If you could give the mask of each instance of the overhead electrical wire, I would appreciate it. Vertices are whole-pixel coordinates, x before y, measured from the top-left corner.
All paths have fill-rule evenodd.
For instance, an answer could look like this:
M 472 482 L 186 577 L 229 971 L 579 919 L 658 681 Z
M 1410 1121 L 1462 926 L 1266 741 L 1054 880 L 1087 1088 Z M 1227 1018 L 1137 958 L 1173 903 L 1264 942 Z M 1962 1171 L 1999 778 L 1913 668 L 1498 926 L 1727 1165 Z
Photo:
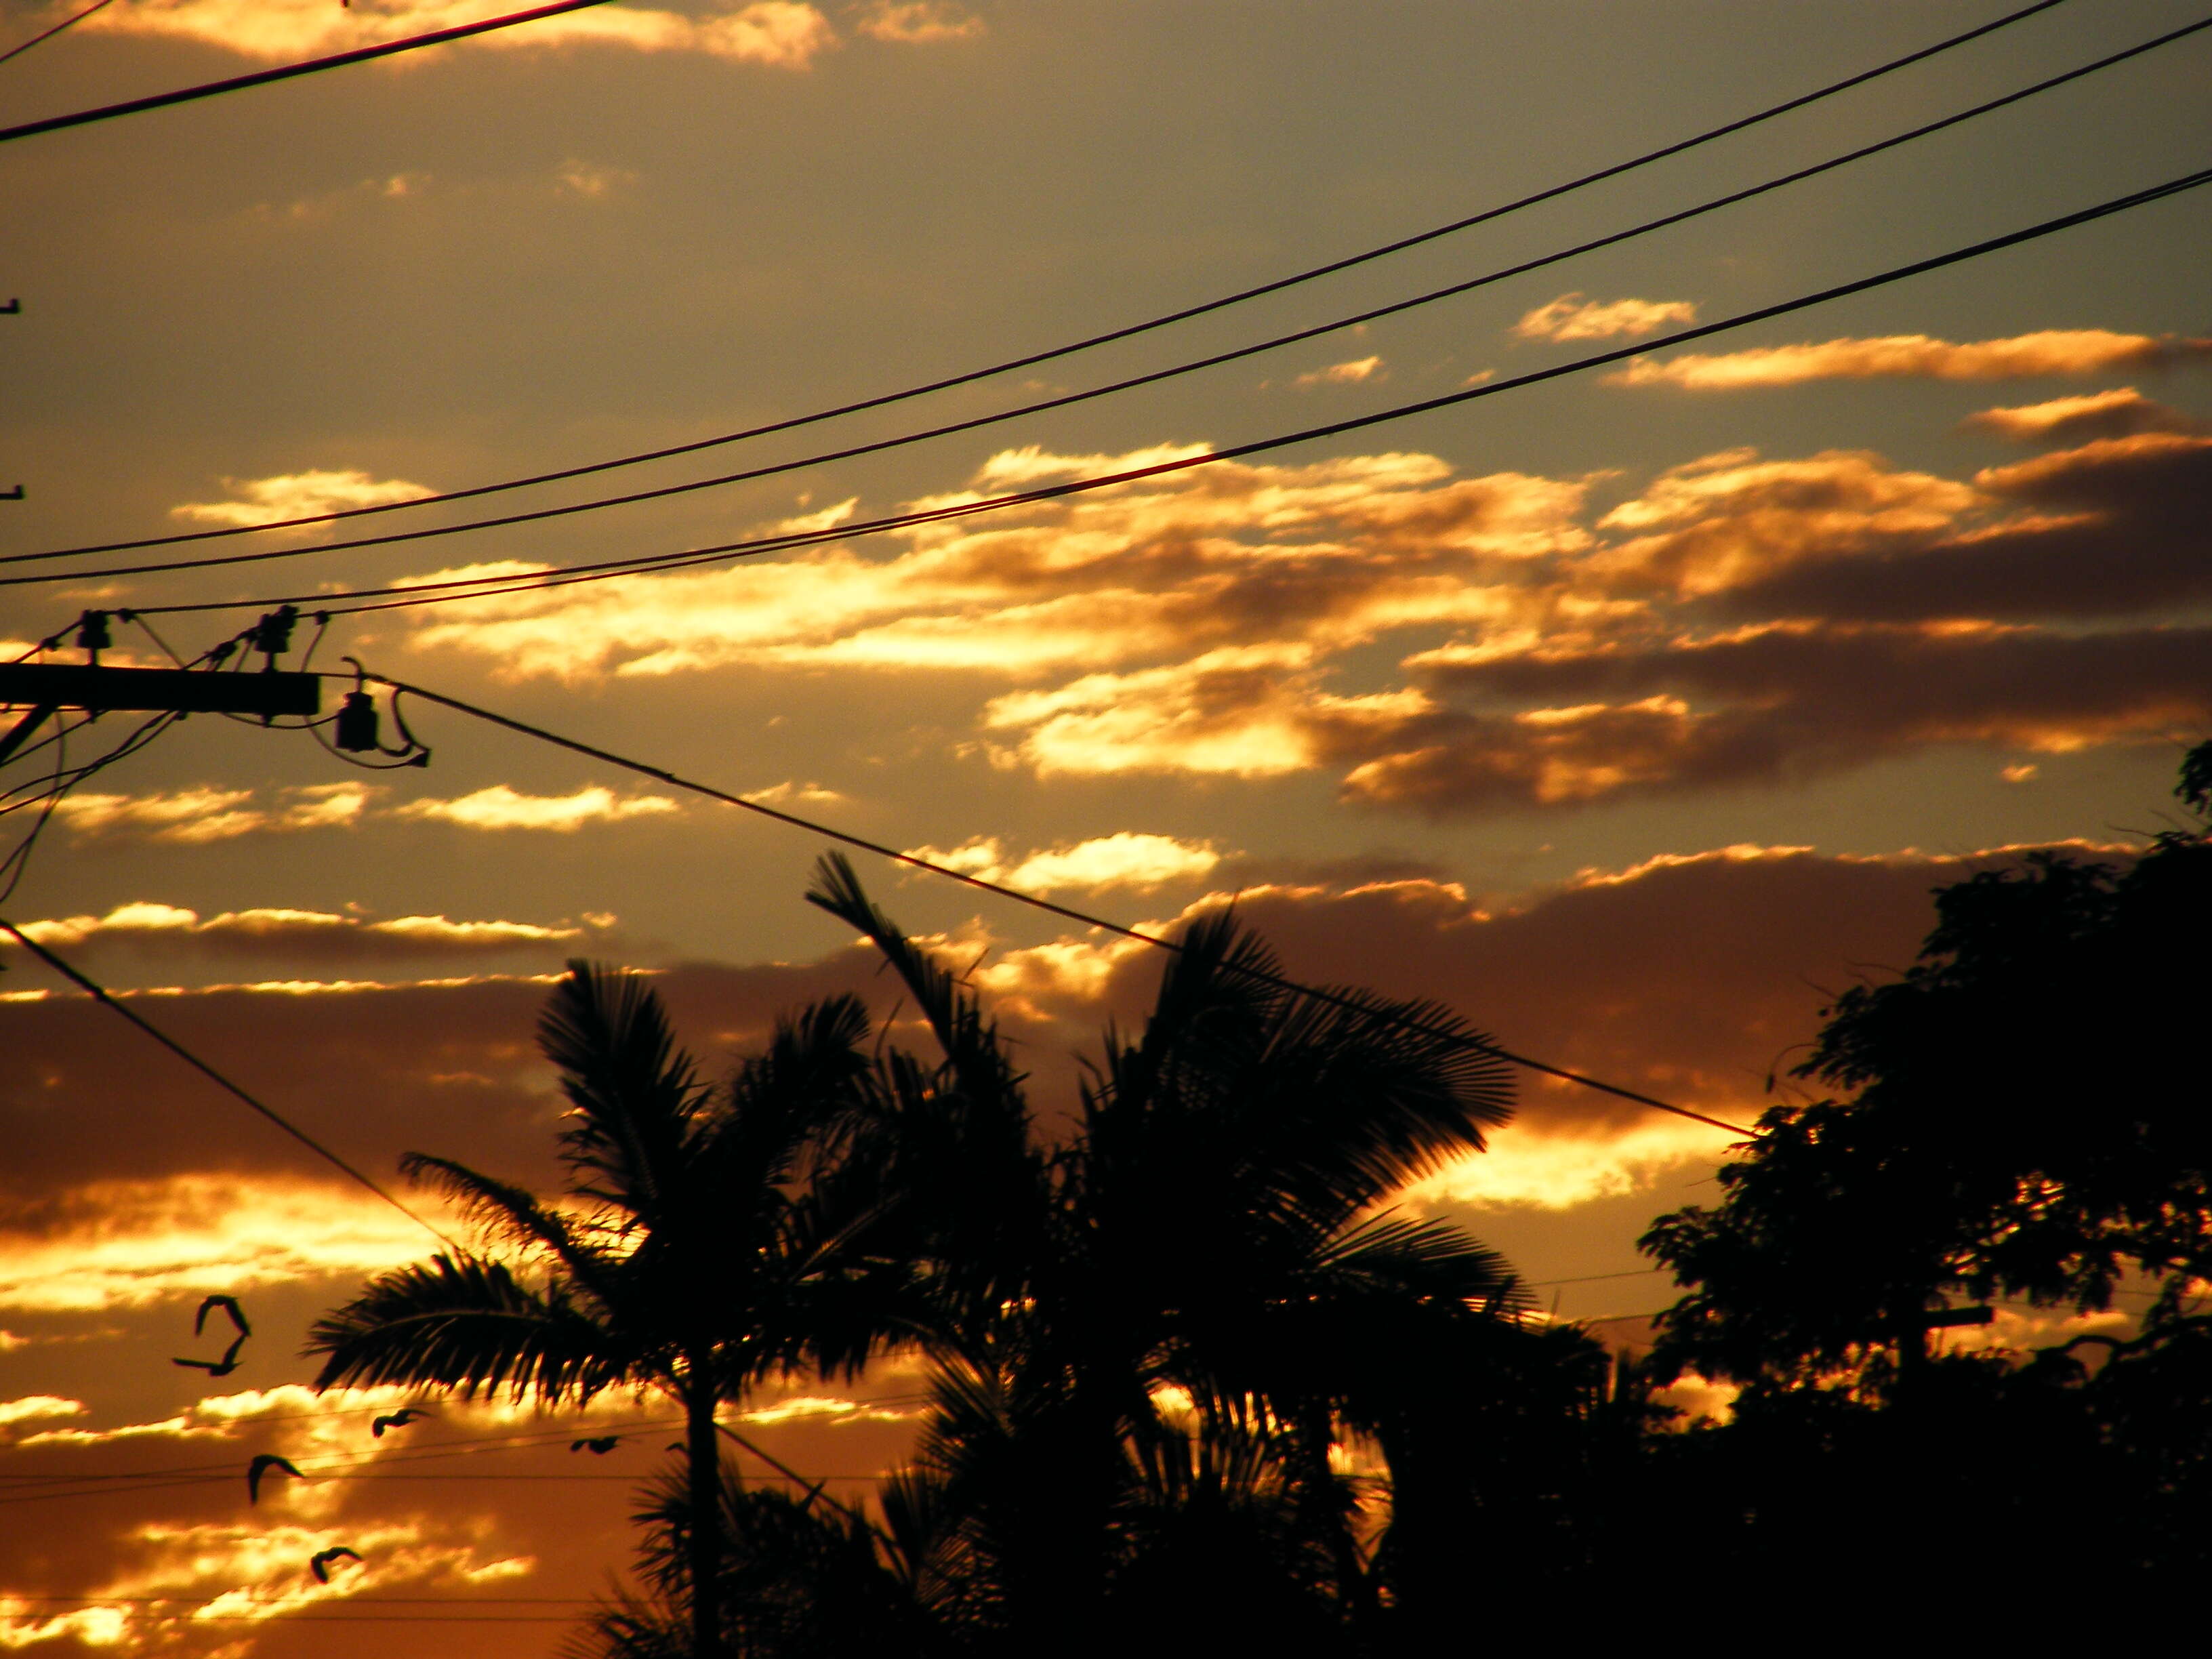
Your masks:
M 742 483 L 872 455 L 1067 408 L 1257 356 L 1437 302 L 1698 218 L 1942 131 L 2212 28 L 2211 15 L 2144 42 L 1948 116 L 1820 161 L 1575 246 L 1352 314 L 1101 385 L 888 437 L 728 473 L 622 494 L 453 524 L 296 547 L 143 563 L 0 577 L 0 587 L 154 574 L 301 558 L 436 538 L 576 515 Z M 96 552 L 147 547 L 323 522 L 356 513 L 381 512 L 459 497 L 434 496 L 307 519 L 118 543 L 0 556 L 0 565 L 43 562 Z
M 637 465 L 777 434 L 896 404 L 1054 361 L 1198 318 L 1404 252 L 1674 156 L 1880 78 L 2052 9 L 2066 0 L 2038 0 L 2036 3 L 1808 93 L 1650 151 L 1453 222 L 1244 289 L 1039 351 L 841 405 L 685 443 L 404 501 L 347 508 L 270 522 L 95 544 L 15 557 L 60 557 L 175 544 L 293 529 L 455 501 Z M 1352 325 L 1348 320 L 1316 331 Z
M 655 766 L 395 678 L 369 672 L 364 678 L 495 726 L 759 815 L 795 828 L 1132 941 L 1180 954 L 1181 944 L 980 877 L 684 776 Z M 1423 1035 L 1444 1038 L 1455 1044 L 1551 1077 L 1702 1123 L 1747 1139 L 1756 1132 L 1619 1085 L 1544 1061 L 1493 1043 L 1407 1017 L 1379 1012 L 1354 998 L 1259 969 L 1243 966 L 1234 970 L 1279 989 Z
M 5 63 L 61 33 L 104 9 L 113 0 L 94 0 L 93 3 L 0 54 L 0 64 Z
M 635 1481 L 644 1476 L 617 1474 L 417 1474 L 410 1470 L 384 1473 L 388 1465 L 480 1456 L 499 1452 L 552 1450 L 580 1431 L 635 1434 L 665 1431 L 683 1426 L 680 1418 L 605 1424 L 576 1424 L 559 1430 L 451 1441 L 415 1450 L 380 1455 L 300 1454 L 295 1458 L 303 1478 L 312 1483 L 337 1480 L 453 1480 Z M 237 1479 L 238 1462 L 228 1461 L 109 1474 L 71 1474 L 9 1476 L 0 1486 L 0 1506 L 92 1496 L 124 1495 L 225 1483 Z M 750 1476 L 799 1483 L 876 1480 L 880 1475 L 836 1472 L 809 1474 L 793 1469 L 720 1421 L 718 1430 L 775 1469 L 775 1474 Z M 909 1395 L 859 1403 L 868 1406 L 924 1400 L 927 1395 Z
M 554 3 L 522 11 L 168 92 L 0 128 L 0 143 L 193 101 L 522 25 L 609 3 L 605 0 L 557 0 Z
M 444 1233 L 373 1179 L 113 996 L 109 991 L 4 918 L 0 916 L 0 928 L 56 972 L 121 1017 L 395 1210 L 453 1249 L 459 1248 Z
M 236 599 L 136 606 L 143 614 L 185 614 L 295 605 L 337 616 L 501 596 L 839 542 L 1050 501 L 1220 464 L 1361 430 L 1525 388 L 1793 313 L 2007 249 L 2212 183 L 2212 169 L 2208 167 L 2017 230 L 1869 276 L 1627 346 L 1615 348 L 1539 370 L 1362 415 L 1185 457 L 1001 495 L 822 529 L 511 574 L 394 584 L 332 592 L 329 589 Z

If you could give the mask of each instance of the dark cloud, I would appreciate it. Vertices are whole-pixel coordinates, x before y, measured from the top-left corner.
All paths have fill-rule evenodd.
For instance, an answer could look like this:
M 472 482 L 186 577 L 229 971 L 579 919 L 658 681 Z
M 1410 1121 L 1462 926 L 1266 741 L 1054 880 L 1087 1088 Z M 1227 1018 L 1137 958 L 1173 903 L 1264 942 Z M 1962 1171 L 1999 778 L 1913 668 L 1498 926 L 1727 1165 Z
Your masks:
M 1750 617 L 1801 617 L 1894 621 L 1937 617 L 2106 617 L 2203 604 L 2212 598 L 2212 438 L 2147 432 L 2094 443 L 1980 474 L 1975 483 L 1997 501 L 2025 510 L 2009 520 L 1978 532 L 1915 537 L 1891 547 L 1822 549 L 1714 594 L 1709 603 L 1726 614 Z
M 1965 860 L 1840 860 L 1784 850 L 1660 860 L 1620 877 L 1588 877 L 1511 909 L 1486 914 L 1455 886 L 1422 878 L 1261 888 L 1240 900 L 1244 916 L 1282 945 L 1294 971 L 1447 1000 L 1510 1043 L 1656 1090 L 1747 1110 L 1775 1049 L 1808 1036 L 1820 985 L 1834 986 L 1859 962 L 1903 963 L 1928 923 L 1927 888 L 1973 866 Z M 227 990 L 145 998 L 136 1006 L 190 1047 L 374 1175 L 388 1176 L 400 1151 L 428 1149 L 541 1185 L 555 1179 L 550 1148 L 560 1105 L 533 1045 L 534 1024 L 547 988 L 528 981 L 488 980 L 301 994 Z M 11 1057 L 0 1106 L 12 1153 L 3 1180 L 18 1231 L 66 1231 L 84 1224 L 87 1184 L 216 1171 L 325 1179 L 328 1172 L 266 1124 L 88 1000 L 58 999 L 0 1004 L 0 1040 Z M 854 990 L 886 1012 L 895 999 L 872 953 L 854 945 L 812 963 L 743 968 L 685 963 L 656 977 L 685 1041 L 714 1066 L 762 1040 L 776 1012 L 834 991 Z M 1038 1073 L 1041 1097 L 1065 1090 L 1072 1050 L 1090 1048 L 1104 1018 L 1139 1015 L 1158 981 L 1158 955 L 1141 949 L 1115 957 L 1104 978 L 1042 956 L 990 993 L 994 1009 Z M 1593 1097 L 1575 1109 L 1614 1114 Z M 927 1036 L 908 1025 L 900 1038 L 926 1046 Z
M 1352 799 L 1444 813 L 1501 805 L 1561 805 L 1621 794 L 1771 781 L 1853 765 L 1938 742 L 1979 742 L 2016 748 L 2059 750 L 2212 725 L 2212 629 L 2154 629 L 2077 635 L 2026 629 L 1807 625 L 1771 627 L 1699 641 L 1479 656 L 1438 653 L 1419 660 L 1436 690 L 1450 699 L 1536 704 L 1510 714 L 1444 709 L 1404 721 L 1385 752 L 1348 773 L 1345 793 Z

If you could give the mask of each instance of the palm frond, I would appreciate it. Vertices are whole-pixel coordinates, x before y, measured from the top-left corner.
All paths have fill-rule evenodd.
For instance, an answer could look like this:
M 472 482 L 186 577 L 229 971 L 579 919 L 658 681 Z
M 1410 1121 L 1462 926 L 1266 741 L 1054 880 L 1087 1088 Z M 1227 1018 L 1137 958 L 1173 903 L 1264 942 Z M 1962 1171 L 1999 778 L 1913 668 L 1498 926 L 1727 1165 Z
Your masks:
M 558 1261 L 586 1294 L 604 1295 L 615 1264 L 577 1234 L 575 1228 L 561 1213 L 547 1207 L 532 1193 L 453 1160 L 410 1152 L 403 1155 L 399 1166 L 410 1181 L 430 1185 L 459 1202 L 466 1217 L 514 1245 L 544 1252 Z
M 562 1073 L 562 1087 L 573 1109 L 572 1124 L 562 1135 L 562 1156 L 575 1173 L 575 1190 L 643 1218 L 655 1212 L 664 1198 L 665 1184 L 678 1164 L 706 1094 L 692 1058 L 678 1046 L 662 1002 L 647 980 L 574 960 L 540 1015 L 538 1036 L 541 1050 Z
M 929 1024 L 962 1090 L 978 1108 L 1009 1112 L 1019 1107 L 1019 1075 L 1010 1063 L 994 1024 L 983 1015 L 978 1000 L 947 969 L 909 939 L 867 895 L 848 859 L 832 851 L 817 861 L 806 900 L 861 932 L 875 945 L 906 985 Z
M 1477 1305 L 1496 1312 L 1516 1311 L 1528 1304 L 1528 1296 L 1507 1260 L 1446 1219 L 1419 1219 L 1385 1212 L 1339 1236 L 1316 1254 L 1316 1266 L 1321 1276 L 1362 1281 L 1427 1300 Z
M 502 1263 L 476 1257 L 439 1255 L 426 1264 L 411 1265 L 374 1279 L 351 1303 L 324 1316 L 311 1328 L 305 1351 L 326 1356 L 315 1388 L 396 1383 L 449 1389 L 466 1399 L 503 1389 L 552 1399 L 586 1401 L 605 1389 L 636 1381 L 653 1361 L 563 1298 L 530 1290 Z

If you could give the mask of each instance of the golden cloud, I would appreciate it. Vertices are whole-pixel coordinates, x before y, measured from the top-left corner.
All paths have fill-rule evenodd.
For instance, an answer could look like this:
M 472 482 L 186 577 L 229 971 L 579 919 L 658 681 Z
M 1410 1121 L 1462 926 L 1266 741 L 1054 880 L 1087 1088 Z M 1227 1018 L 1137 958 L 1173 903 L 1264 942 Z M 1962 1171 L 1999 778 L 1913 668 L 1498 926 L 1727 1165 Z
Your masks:
M 1898 471 L 1869 453 L 1828 451 L 1801 459 L 1765 460 L 1744 448 L 1708 455 L 1662 473 L 1638 495 L 1613 507 L 1599 521 L 1601 529 L 1632 532 L 1582 562 L 1585 575 L 1633 592 L 1663 587 L 1678 599 L 1693 599 L 1749 582 L 1771 571 L 1813 557 L 1863 557 L 1909 542 L 1917 546 L 1951 529 L 1987 498 L 1972 487 L 1927 474 Z
M 68 1194 L 67 1214 L 40 1232 L 0 1231 L 0 1309 L 40 1313 L 76 1313 L 143 1306 L 165 1299 L 217 1292 L 234 1293 L 299 1279 L 378 1273 L 422 1256 L 427 1238 L 422 1230 L 374 1198 L 349 1188 L 195 1174 L 149 1181 L 90 1182 Z
M 1520 1123 L 1492 1133 L 1486 1152 L 1459 1160 L 1407 1189 L 1407 1200 L 1423 1208 L 1453 1204 L 1482 1208 L 1516 1206 L 1565 1211 L 1597 1200 L 1649 1190 L 1662 1176 L 1690 1164 L 1713 1162 L 1729 1145 L 1726 1136 L 1707 1126 L 1676 1118 L 1656 1118 L 1608 1133 L 1547 1133 Z
M 1577 340 L 1638 337 L 1673 324 L 1689 325 L 1696 321 L 1697 306 L 1690 301 L 1655 301 L 1630 298 L 1607 302 L 1592 301 L 1578 292 L 1565 295 L 1522 315 L 1511 331 L 1519 337 L 1560 343 Z
M 2146 432 L 2188 433 L 2202 430 L 2202 423 L 2179 410 L 2145 397 L 2131 386 L 2021 406 L 1993 408 L 1969 416 L 1960 423 L 1962 429 L 1987 432 L 2010 441 L 2024 443 L 2059 442 L 2079 443 L 2099 439 L 2130 436 Z
M 589 824 L 622 822 L 641 817 L 660 817 L 681 811 L 680 805 L 670 797 L 649 794 L 618 797 L 604 786 L 589 786 L 566 796 L 533 796 L 496 784 L 453 799 L 422 799 L 393 808 L 390 817 L 447 823 L 470 829 L 490 830 L 520 830 L 572 833 Z
M 994 690 L 979 707 L 980 753 L 1042 775 L 1170 773 L 1262 779 L 1340 767 L 1348 799 L 1431 811 L 1571 805 L 1621 795 L 1853 765 L 1935 742 L 1969 741 L 2038 751 L 2148 738 L 2164 721 L 2196 720 L 2198 646 L 2188 630 L 2077 637 L 2060 623 L 2212 597 L 2204 506 L 2212 439 L 2143 431 L 1954 480 L 1845 450 L 1782 459 L 1729 449 L 1668 470 L 1589 522 L 1583 504 L 1597 478 L 1460 477 L 1434 456 L 1388 453 L 1287 468 L 1229 464 L 971 524 L 921 526 L 886 559 L 838 550 L 735 568 L 464 603 L 420 625 L 416 644 L 471 650 L 507 674 L 667 673 L 729 665 L 867 667 L 1046 682 Z M 1170 453 L 1158 446 L 1115 458 L 1013 449 L 991 456 L 948 501 Z M 1897 688 L 1864 679 L 1910 659 L 1969 692 L 1970 710 L 1904 712 Z M 1351 652 L 1401 635 L 1407 683 L 1344 686 Z M 2063 694 L 2021 678 L 2029 658 L 2069 660 Z M 1865 707 L 1847 719 L 1820 701 L 1847 691 Z
M 216 1642 L 215 1654 L 241 1652 L 245 1628 L 343 1602 L 356 1595 L 406 1586 L 441 1585 L 455 1590 L 523 1578 L 537 1569 L 534 1557 L 490 1554 L 470 1534 L 487 1530 L 477 1517 L 415 1516 L 350 1521 L 343 1528 L 268 1522 L 140 1524 L 118 1541 L 143 1563 L 115 1576 L 93 1595 L 94 1606 L 43 1620 L 20 1603 L 0 1606 L 0 1644 L 21 1646 L 45 1639 L 61 1620 L 82 1639 L 135 1649 L 169 1645 L 189 1635 Z M 358 1551 L 364 1561 L 322 1584 L 307 1578 L 304 1565 L 316 1551 L 341 1544 Z
M 743 792 L 745 799 L 760 804 L 780 807 L 837 805 L 848 804 L 851 798 L 839 791 L 811 781 L 803 781 L 787 780 L 762 789 Z
M 108 33 L 191 40 L 251 57 L 278 60 L 319 56 L 477 21 L 486 14 L 462 0 L 395 0 L 354 8 L 327 6 L 316 0 L 125 0 L 87 18 L 82 28 Z M 514 29 L 491 32 L 461 44 L 510 50 L 575 46 L 620 46 L 647 52 L 689 52 L 785 70 L 804 70 L 838 41 L 830 23 L 815 6 L 790 0 L 755 0 L 701 16 L 641 7 L 596 7 Z
M 404 480 L 378 480 L 358 470 L 315 471 L 247 480 L 224 477 L 222 483 L 234 493 L 234 499 L 225 501 L 182 504 L 171 509 L 172 517 L 226 527 L 250 527 L 337 511 L 380 506 L 419 499 L 435 493 L 431 488 Z M 327 537 L 332 526 L 313 526 L 313 533 Z
M 1844 338 L 1708 356 L 1690 353 L 1661 362 L 1639 358 L 1606 379 L 1606 384 L 1635 386 L 1668 385 L 1697 391 L 1787 386 L 1831 379 L 1917 378 L 1967 381 L 2104 373 L 2117 369 L 2159 368 L 2212 362 L 2212 338 L 2142 336 L 2099 330 L 2046 331 L 2001 339 L 1957 343 L 1923 335 Z
M 116 907 L 105 914 L 34 921 L 22 925 L 25 934 L 40 943 L 68 951 L 87 946 L 124 945 L 210 957 L 289 954 L 302 951 L 319 956 L 392 957 L 433 952 L 480 952 L 540 945 L 565 945 L 583 937 L 585 929 L 496 921 L 455 921 L 437 915 L 373 921 L 358 915 L 259 907 L 204 918 L 188 908 L 141 900 Z
M 12 1431 L 15 1425 L 26 1422 L 51 1420 L 55 1419 L 82 1415 L 88 1409 L 82 1401 L 49 1395 L 39 1395 L 0 1402 L 0 1431 Z
M 1122 831 L 1017 857 L 1009 854 L 996 837 L 978 838 L 948 850 L 926 846 L 909 850 L 909 854 L 996 884 L 1038 893 L 1067 890 L 1103 891 L 1118 888 L 1145 890 L 1172 882 L 1203 878 L 1222 860 L 1210 842 L 1190 842 L 1157 834 Z
M 204 844 L 252 834 L 285 833 L 356 825 L 377 789 L 364 784 L 343 782 L 285 788 L 277 794 L 277 804 L 264 809 L 252 805 L 256 791 L 204 787 L 141 795 L 78 793 L 63 798 L 55 814 L 79 837 L 129 837 L 191 845 Z
M 1341 362 L 1295 376 L 1292 386 L 1301 389 L 1311 389 L 1325 386 L 1358 384 L 1384 377 L 1383 361 L 1378 355 Z
M 1021 732 L 1018 756 L 1041 775 L 1165 771 L 1264 777 L 1310 769 L 1322 760 L 1345 727 L 1397 726 L 1429 711 L 1425 695 L 1410 690 L 1342 698 L 1321 690 L 1306 666 L 1310 653 L 1295 648 L 1256 647 L 1217 650 L 1173 667 L 1085 677 L 1051 691 L 1007 694 L 988 704 L 983 722 L 989 730 Z
M 1587 483 L 1507 474 L 1459 480 L 1435 457 L 1395 453 L 1348 458 L 1297 467 L 1224 465 L 992 520 L 987 526 L 939 525 L 908 532 L 905 553 L 873 561 L 842 549 L 733 568 L 449 605 L 417 629 L 416 644 L 480 653 L 507 675 L 666 674 L 738 664 L 947 671 L 1030 678 L 1070 668 L 1101 668 L 1241 641 L 1259 630 L 1346 648 L 1395 629 L 1483 619 L 1505 601 L 1491 575 L 1588 542 L 1574 519 Z M 1125 469 L 1201 447 L 1161 446 L 1119 456 L 1066 456 L 1025 447 L 990 456 L 964 489 L 928 501 L 970 501 L 1083 471 Z
M 975 38 L 987 32 L 984 20 L 943 0 L 872 0 L 853 22 L 858 33 L 878 40 L 902 44 L 920 44 Z

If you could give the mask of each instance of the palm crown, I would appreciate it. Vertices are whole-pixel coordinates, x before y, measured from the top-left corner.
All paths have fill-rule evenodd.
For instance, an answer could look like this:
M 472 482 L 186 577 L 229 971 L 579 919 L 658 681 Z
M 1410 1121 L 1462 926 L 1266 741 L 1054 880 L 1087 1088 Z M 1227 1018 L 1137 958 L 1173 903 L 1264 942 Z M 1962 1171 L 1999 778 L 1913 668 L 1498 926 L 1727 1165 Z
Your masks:
M 404 1167 L 459 1199 L 501 1248 L 499 1253 L 455 1252 L 385 1274 L 313 1328 L 308 1347 L 325 1356 L 317 1386 L 398 1382 L 441 1387 L 467 1397 L 497 1389 L 579 1406 L 610 1389 L 658 1389 L 684 1407 L 691 1484 L 710 1493 L 720 1481 L 714 1410 L 769 1374 L 793 1368 L 853 1372 L 900 1328 L 900 1266 L 869 1251 L 874 1211 L 848 1197 L 824 1158 L 868 1069 L 866 1011 L 853 998 L 830 998 L 778 1026 L 765 1053 L 744 1062 L 725 1089 L 710 1088 L 675 1040 L 660 1002 L 643 981 L 573 963 L 540 1020 L 539 1039 L 571 1106 L 560 1150 L 568 1172 L 566 1202 L 556 1204 L 448 1159 L 410 1153 Z M 692 1536 L 696 1651 L 718 1647 L 717 1530 L 709 1524 Z

